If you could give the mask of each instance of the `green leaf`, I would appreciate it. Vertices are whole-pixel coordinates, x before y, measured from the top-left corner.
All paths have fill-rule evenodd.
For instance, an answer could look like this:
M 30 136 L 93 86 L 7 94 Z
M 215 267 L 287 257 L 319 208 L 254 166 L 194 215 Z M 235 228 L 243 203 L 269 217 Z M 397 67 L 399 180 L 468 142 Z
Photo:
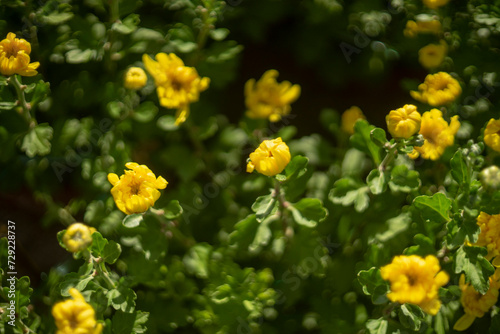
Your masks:
M 59 25 L 73 18 L 74 14 L 71 12 L 61 12 L 63 13 L 57 12 L 53 12 L 48 15 L 44 16 L 41 17 L 41 22 L 44 24 L 55 25 Z
M 138 14 L 129 14 L 124 20 L 115 22 L 111 27 L 112 30 L 118 32 L 122 34 L 130 34 L 136 30 L 138 25 L 140 22 L 140 18 Z
M 235 230 L 229 236 L 229 240 L 231 244 L 236 244 L 240 247 L 244 249 L 248 248 L 253 241 L 258 228 L 260 225 L 256 218 L 256 214 L 251 214 L 234 225 Z
M 461 150 L 458 150 L 454 155 L 450 161 L 451 169 L 451 174 L 453 178 L 460 186 L 464 186 L 468 187 L 470 183 L 470 177 L 467 165 L 464 158 Z
M 361 270 L 358 274 L 358 280 L 362 287 L 363 291 L 366 295 L 371 295 L 372 301 L 375 304 L 381 304 L 386 303 L 388 299 L 387 299 L 386 295 L 389 291 L 389 283 L 383 280 L 380 274 L 380 268 L 373 267 L 368 270 Z
M 106 246 L 108 245 L 108 240 L 102 236 L 99 232 L 94 232 L 92 235 L 92 239 L 93 239 L 92 243 L 89 249 L 95 258 L 96 257 L 102 257 Z
M 376 143 L 372 141 L 371 132 L 375 127 L 364 120 L 360 120 L 355 123 L 354 129 L 355 133 L 349 138 L 352 146 L 370 155 L 376 165 L 379 165 L 381 161 L 381 149 Z
M 436 251 L 434 246 L 434 242 L 428 237 L 422 234 L 416 234 L 413 239 L 416 246 L 412 246 L 407 248 L 404 253 L 406 255 L 419 255 L 423 257 L 430 254 L 435 254 Z
M 178 200 L 171 200 L 167 205 L 167 206 L 163 208 L 165 217 L 170 220 L 176 219 L 182 215 L 183 211 L 183 209 L 180 204 Z
M 149 314 L 148 312 L 137 311 L 130 313 L 126 313 L 121 311 L 117 311 L 114 315 L 112 319 L 112 329 L 114 334 L 139 334 L 146 333 L 146 327 L 144 326 L 148 320 Z
M 304 174 L 305 174 L 307 170 L 307 166 L 309 159 L 305 157 L 298 155 L 292 158 L 292 159 L 286 167 L 284 171 L 286 176 L 287 180 L 298 178 Z
M 420 213 L 421 217 L 425 221 L 429 220 L 436 223 L 443 223 L 449 221 L 449 211 L 451 207 L 451 200 L 447 198 L 443 193 L 437 193 L 431 196 L 422 195 L 415 198 L 412 204 Z
M 217 41 L 220 41 L 225 39 L 229 33 L 230 32 L 228 29 L 224 28 L 220 28 L 216 29 L 210 30 L 209 34 L 211 38 Z
M 121 245 L 112 240 L 107 244 L 105 246 L 102 255 L 102 257 L 106 263 L 112 264 L 116 262 L 121 253 Z
M 343 178 L 336 181 L 332 189 L 329 194 L 329 198 L 332 202 L 336 204 L 340 204 L 344 206 L 354 205 L 355 211 L 362 212 L 367 209 L 370 199 L 368 195 L 369 188 L 366 186 L 361 186 L 352 179 L 350 178 Z
M 388 141 L 386 136 L 386 132 L 383 129 L 379 128 L 375 128 L 370 131 L 371 140 L 377 145 L 381 147 L 383 147 Z
M 183 262 L 186 267 L 186 271 L 191 274 L 193 274 L 200 278 L 208 278 L 209 272 L 208 268 L 210 257 L 212 250 L 212 246 L 206 243 L 198 243 L 189 249 L 188 253 L 183 257 Z
M 256 214 L 257 221 L 260 222 L 268 216 L 277 208 L 278 204 L 277 200 L 276 202 L 276 197 L 272 194 L 268 194 L 270 195 L 261 196 L 256 199 L 252 206 L 252 209 Z
M 151 101 L 147 101 L 142 103 L 134 110 L 132 114 L 132 118 L 137 121 L 140 122 L 146 123 L 152 121 L 156 115 L 158 111 L 158 107 L 152 102 Z
M 386 334 L 388 329 L 388 322 L 384 317 L 377 319 L 369 319 L 366 323 L 366 328 L 368 329 L 369 333 L 370 334 Z
M 421 183 L 418 172 L 413 170 L 409 170 L 406 165 L 397 165 L 392 169 L 391 173 L 391 177 L 389 182 L 389 186 L 393 192 L 409 192 L 413 190 L 417 190 L 420 187 Z
M 95 57 L 97 51 L 89 49 L 83 50 L 78 49 L 74 49 L 69 51 L 65 54 L 66 58 L 66 62 L 72 64 L 77 64 L 84 63 L 88 62 Z
M 26 152 L 26 155 L 31 158 L 37 155 L 46 155 L 50 153 L 51 149 L 51 145 L 50 141 L 52 138 L 53 130 L 47 123 L 43 123 L 38 125 L 31 129 L 29 131 L 25 136 L 22 143 L 21 149 Z
M 8 84 L 7 77 L 0 75 L 0 86 L 7 86 Z
M 157 120 L 157 126 L 161 129 L 165 131 L 172 131 L 176 130 L 180 127 L 179 126 L 175 124 L 176 120 L 176 118 L 172 115 L 164 115 Z
M 326 218 L 327 214 L 327 210 L 323 206 L 321 200 L 314 198 L 302 198 L 299 202 L 290 205 L 287 209 L 291 211 L 293 217 L 295 222 L 300 225 L 307 227 L 315 227 L 319 221 L 320 222 Z
M 399 319 L 401 323 L 404 327 L 408 328 L 414 331 L 418 331 L 420 328 L 425 318 L 425 315 L 422 310 L 418 306 L 410 304 L 402 304 L 398 313 Z
M 379 169 L 373 169 L 369 174 L 367 177 L 366 181 L 372 194 L 377 195 L 382 193 L 386 190 L 387 186 L 386 176 L 385 173 L 381 173 Z
M 94 277 L 92 274 L 88 275 L 82 276 L 74 272 L 73 272 L 64 276 L 62 281 L 59 286 L 61 295 L 65 297 L 70 297 L 69 291 L 72 287 L 79 291 L 83 291 L 87 285 Z
M 475 290 L 484 295 L 489 289 L 489 277 L 493 274 L 495 270 L 492 264 L 484 258 L 488 252 L 486 248 L 473 246 L 461 246 L 458 250 L 455 256 L 455 273 L 458 274 L 465 271 L 466 281 L 470 281 Z
M 262 247 L 268 244 L 272 236 L 272 232 L 269 226 L 274 222 L 279 220 L 279 217 L 276 215 L 271 215 L 262 220 L 259 225 L 255 234 L 255 237 L 253 241 L 249 246 L 248 250 L 252 253 L 258 253 Z
M 123 312 L 129 313 L 134 311 L 136 305 L 135 300 L 137 298 L 136 294 L 132 289 L 119 285 L 118 288 L 113 289 L 109 290 L 106 296 L 108 299 L 108 305 L 110 305 L 116 310 L 120 310 Z
M 0 110 L 10 110 L 14 108 L 17 104 L 16 102 L 8 102 L 2 101 L 4 102 L 0 102 Z
M 122 223 L 125 227 L 130 228 L 138 227 L 143 220 L 143 214 L 130 214 L 132 215 L 128 215 L 123 219 Z

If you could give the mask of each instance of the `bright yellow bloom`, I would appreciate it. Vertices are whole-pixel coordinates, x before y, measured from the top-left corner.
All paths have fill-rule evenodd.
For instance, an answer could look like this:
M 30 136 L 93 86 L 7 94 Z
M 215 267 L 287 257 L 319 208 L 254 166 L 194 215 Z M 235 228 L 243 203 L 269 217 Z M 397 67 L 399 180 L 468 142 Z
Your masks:
M 356 106 L 352 106 L 343 113 L 341 117 L 341 126 L 343 131 L 349 134 L 353 134 L 354 132 L 354 126 L 357 121 L 361 119 L 362 120 L 366 119 L 365 115 L 362 112 L 360 108 Z
M 251 118 L 262 119 L 268 119 L 272 122 L 279 121 L 284 116 L 289 114 L 291 110 L 290 104 L 297 100 L 300 95 L 301 89 L 299 85 L 293 85 L 288 81 L 284 81 L 279 84 L 276 80 L 279 74 L 277 70 L 267 70 L 257 82 L 253 79 L 248 80 L 245 85 L 245 103 L 248 109 L 246 115 Z
M 416 37 L 419 33 L 434 34 L 440 34 L 442 31 L 442 27 L 441 22 L 437 20 L 421 21 L 416 21 L 408 20 L 404 31 L 404 35 L 411 38 Z
M 55 304 L 52 309 L 52 313 L 58 330 L 57 330 L 56 334 L 100 334 L 102 330 L 102 324 L 96 322 L 94 309 L 85 300 L 78 290 L 71 288 L 69 292 L 73 299 L 68 299 Z
M 470 283 L 465 283 L 465 276 L 462 274 L 460 278 L 459 285 L 462 292 L 461 297 L 461 303 L 464 309 L 465 314 L 455 323 L 453 329 L 457 331 L 463 331 L 469 328 L 476 318 L 481 318 L 491 307 L 495 305 L 498 299 L 500 285 L 498 281 L 498 274 L 496 273 L 489 278 L 490 286 L 488 291 L 483 295 L 475 290 Z
M 390 281 L 390 286 L 391 292 L 386 295 L 393 302 L 416 304 L 421 307 L 424 312 L 435 316 L 440 309 L 441 303 L 438 297 L 438 289 L 448 283 L 449 277 L 447 273 L 441 270 L 438 259 L 434 255 L 429 255 L 424 258 L 416 255 L 406 256 L 402 255 L 394 257 L 392 263 L 381 268 L 381 275 L 384 280 Z
M 18 74 L 24 76 L 33 76 L 39 73 L 35 70 L 40 66 L 39 62 L 30 63 L 31 44 L 24 39 L 14 38 L 17 36 L 13 33 L 8 33 L 6 39 L 0 41 L 0 74 L 7 76 Z
M 140 165 L 134 162 L 129 162 L 124 165 L 131 170 L 125 170 L 125 174 L 118 177 L 118 175 L 113 173 L 108 174 L 108 180 L 113 186 L 111 193 L 118 208 L 123 212 L 129 215 L 131 214 L 144 212 L 154 205 L 155 201 L 160 197 L 160 193 L 157 189 L 165 189 L 168 183 L 161 175 L 157 179 L 155 175 L 146 165 Z
M 488 251 L 487 259 L 489 260 L 495 258 L 494 264 L 497 264 L 499 257 L 497 258 L 500 254 L 500 214 L 490 215 L 484 212 L 480 212 L 479 216 L 477 218 L 477 224 L 480 228 L 480 233 L 478 239 L 474 245 L 477 246 L 486 247 Z
M 459 82 L 446 72 L 437 72 L 439 73 L 427 75 L 423 83 L 418 86 L 419 91 L 411 91 L 410 93 L 412 97 L 421 102 L 426 103 L 432 106 L 438 106 L 445 105 L 454 101 L 462 92 Z
M 70 225 L 64 234 L 62 240 L 67 249 L 71 252 L 77 252 L 86 249 L 92 242 L 92 234 L 97 230 L 82 223 L 75 223 Z
M 289 162 L 290 162 L 291 156 L 289 149 L 285 142 L 284 143 L 280 137 L 272 140 L 264 140 L 254 152 L 250 154 L 249 161 L 247 165 L 247 172 L 251 173 L 255 169 L 260 173 L 267 176 L 274 176 L 282 172 Z
M 485 144 L 494 150 L 498 152 L 500 152 L 500 119 L 496 120 L 492 118 L 488 123 L 484 131 L 484 140 Z
M 388 130 L 392 137 L 397 138 L 403 138 L 407 139 L 409 138 L 419 131 L 421 122 L 421 116 L 417 109 L 415 105 L 407 104 L 400 108 L 391 111 L 386 117 L 386 121 Z
M 189 114 L 189 105 L 199 100 L 199 94 L 208 88 L 211 79 L 205 77 L 201 78 L 198 74 L 196 68 L 185 66 L 182 60 L 172 53 L 168 54 L 162 53 L 158 53 L 155 58 L 157 62 L 147 55 L 143 55 L 143 61 L 147 71 L 153 76 L 155 83 L 160 104 L 164 107 L 172 109 L 177 109 L 176 116 L 176 125 L 183 123 L 187 118 Z
M 146 85 L 147 81 L 147 76 L 145 72 L 142 68 L 136 67 L 130 67 L 125 74 L 124 79 L 124 84 L 125 88 L 133 90 L 138 90 L 142 88 Z
M 423 4 L 429 8 L 432 9 L 436 9 L 445 5 L 450 1 L 448 0 L 422 0 Z
M 424 68 L 428 69 L 432 69 L 436 68 L 441 65 L 447 53 L 448 47 L 445 41 L 441 40 L 439 45 L 437 44 L 430 44 L 424 47 L 419 50 L 419 61 Z
M 450 146 L 454 143 L 454 138 L 460 126 L 460 122 L 458 120 L 458 116 L 452 116 L 450 124 L 443 119 L 441 110 L 433 109 L 431 111 L 425 112 L 422 116 L 421 125 L 419 133 L 424 137 L 424 144 L 419 147 L 414 147 L 414 152 L 409 156 L 414 159 L 417 158 L 419 154 L 425 159 L 436 160 L 440 158 L 446 148 Z

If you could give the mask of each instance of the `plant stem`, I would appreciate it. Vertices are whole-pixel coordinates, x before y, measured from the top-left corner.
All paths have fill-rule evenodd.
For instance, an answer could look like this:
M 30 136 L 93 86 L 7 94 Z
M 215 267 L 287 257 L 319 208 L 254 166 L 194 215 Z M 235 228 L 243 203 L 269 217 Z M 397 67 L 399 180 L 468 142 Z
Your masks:
M 108 288 L 112 289 L 116 288 L 115 284 L 114 283 L 111 279 L 108 271 L 104 263 L 102 258 L 96 258 L 91 255 L 91 259 L 95 269 L 99 274 L 99 275 L 103 277 L 106 282 L 108 286 Z
M 398 141 L 392 145 L 389 146 L 387 153 L 383 160 L 380 164 L 378 168 L 381 173 L 383 173 L 389 165 L 394 159 L 397 154 Z
M 36 120 L 32 117 L 31 112 L 31 106 L 26 100 L 24 92 L 26 86 L 22 85 L 22 84 L 16 75 L 12 75 L 6 80 L 15 88 L 18 100 L 22 109 L 22 113 L 21 114 L 26 121 L 28 125 L 32 128 L 36 125 Z

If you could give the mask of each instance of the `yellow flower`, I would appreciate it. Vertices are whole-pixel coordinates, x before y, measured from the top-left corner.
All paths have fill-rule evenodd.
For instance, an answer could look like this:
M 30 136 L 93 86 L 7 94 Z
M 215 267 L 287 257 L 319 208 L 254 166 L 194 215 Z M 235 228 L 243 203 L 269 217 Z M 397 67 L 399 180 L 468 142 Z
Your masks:
M 352 106 L 343 113 L 341 117 L 341 126 L 343 131 L 349 134 L 353 134 L 354 132 L 354 126 L 357 121 L 361 119 L 363 120 L 367 118 L 365 116 L 362 112 L 360 108 L 356 106 Z
M 7 76 L 18 74 L 24 76 L 33 76 L 39 73 L 35 70 L 40 66 L 39 62 L 30 63 L 31 44 L 24 39 L 14 38 L 17 36 L 13 33 L 8 33 L 6 39 L 0 41 L 0 74 Z
M 113 173 L 108 174 L 108 180 L 113 186 L 111 193 L 118 208 L 123 212 L 129 215 L 131 214 L 144 212 L 150 208 L 160 196 L 158 189 L 165 189 L 168 183 L 161 175 L 157 179 L 155 175 L 146 165 L 140 165 L 134 162 L 129 162 L 124 165 L 131 170 L 125 170 L 125 174 L 118 177 L 118 175 Z
M 57 330 L 56 334 L 100 334 L 102 330 L 102 324 L 97 323 L 94 310 L 85 300 L 78 290 L 71 288 L 69 292 L 73 299 L 68 299 L 55 304 L 52 309 L 52 313 L 58 330 Z
M 386 121 L 388 129 L 393 138 L 403 138 L 407 139 L 409 138 L 419 131 L 420 127 L 421 120 L 421 116 L 417 109 L 415 105 L 408 104 L 400 108 L 391 111 L 386 117 Z
M 477 218 L 477 224 L 480 228 L 480 233 L 478 239 L 474 245 L 477 246 L 486 247 L 488 251 L 487 259 L 489 260 L 495 258 L 494 264 L 499 265 L 500 256 L 500 214 L 490 215 L 484 212 L 480 212 L 479 216 Z
M 411 91 L 410 93 L 412 97 L 421 102 L 426 103 L 432 106 L 438 106 L 445 105 L 452 102 L 461 94 L 462 90 L 459 82 L 446 72 L 437 72 L 439 73 L 427 75 L 423 83 L 418 86 L 419 91 Z
M 75 223 L 70 225 L 64 234 L 62 240 L 67 249 L 71 252 L 77 252 L 86 249 L 92 242 L 92 235 L 96 230 L 93 228 L 81 223 Z
M 143 61 L 147 71 L 151 74 L 154 79 L 160 104 L 166 108 L 177 109 L 176 116 L 176 125 L 183 123 L 187 118 L 189 114 L 189 105 L 199 100 L 199 94 L 208 88 L 211 79 L 205 77 L 201 78 L 198 74 L 196 68 L 185 66 L 182 60 L 172 53 L 168 54 L 162 53 L 158 53 L 155 58 L 157 62 L 147 55 L 143 55 Z
M 492 118 L 488 123 L 484 131 L 484 140 L 485 144 L 494 150 L 498 152 L 500 152 L 500 120 L 496 120 Z
M 253 79 L 248 80 L 245 85 L 245 103 L 248 109 L 246 115 L 251 118 L 262 119 L 268 119 L 272 122 L 279 121 L 284 116 L 289 114 L 291 110 L 290 104 L 294 102 L 300 95 L 301 88 L 298 84 L 293 85 L 287 81 L 279 83 L 276 80 L 279 74 L 277 70 L 267 70 L 257 82 Z
M 438 291 L 440 287 L 448 283 L 449 277 L 446 272 L 440 270 L 439 260 L 434 255 L 429 255 L 424 258 L 416 255 L 406 256 L 403 255 L 394 257 L 392 263 L 381 268 L 381 275 L 384 280 L 390 281 L 390 286 L 391 292 L 386 295 L 393 302 L 414 304 L 420 306 L 427 314 L 436 315 L 440 308 L 441 303 L 438 297 Z
M 408 20 L 404 31 L 404 35 L 411 38 L 416 37 L 419 33 L 436 34 L 441 34 L 442 30 L 441 22 L 437 20 L 421 21 L 416 21 Z
M 432 9 L 436 9 L 445 5 L 450 1 L 448 0 L 422 0 L 423 4 L 429 8 Z
M 475 290 L 469 283 L 465 283 L 465 276 L 462 274 L 460 278 L 459 285 L 462 292 L 461 297 L 461 303 L 464 309 L 465 314 L 455 323 L 453 329 L 457 331 L 463 331 L 469 328 L 476 318 L 481 318 L 491 307 L 495 305 L 498 299 L 500 285 L 498 281 L 498 274 L 496 273 L 489 278 L 490 286 L 487 292 L 483 295 Z
M 124 80 L 124 84 L 125 88 L 133 90 L 138 90 L 142 88 L 146 85 L 147 81 L 147 76 L 145 72 L 142 68 L 136 67 L 130 67 L 125 74 Z
M 247 165 L 247 172 L 251 173 L 255 169 L 260 173 L 267 176 L 274 176 L 284 170 L 284 169 L 290 161 L 291 157 L 289 149 L 285 142 L 284 143 L 280 137 L 272 140 L 264 140 L 254 152 L 250 154 L 249 161 Z
M 438 68 L 436 67 L 440 66 L 446 56 L 448 47 L 445 41 L 441 40 L 439 45 L 435 44 L 430 44 L 424 47 L 419 50 L 419 61 L 424 68 L 429 69 Z
M 414 152 L 409 156 L 413 159 L 417 158 L 419 154 L 425 159 L 436 160 L 440 158 L 446 148 L 454 143 L 454 138 L 460 126 L 460 122 L 458 120 L 458 116 L 452 116 L 450 124 L 443 119 L 441 110 L 433 109 L 431 111 L 425 112 L 422 116 L 421 125 L 419 133 L 424 137 L 424 144 L 419 147 L 414 147 Z

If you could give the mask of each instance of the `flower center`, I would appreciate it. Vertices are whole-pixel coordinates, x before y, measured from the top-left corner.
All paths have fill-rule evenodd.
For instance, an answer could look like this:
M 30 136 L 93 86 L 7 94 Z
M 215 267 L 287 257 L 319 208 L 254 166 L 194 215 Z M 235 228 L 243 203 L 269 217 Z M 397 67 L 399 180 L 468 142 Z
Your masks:
M 3 49 L 5 53 L 6 58 L 15 57 L 17 57 L 19 50 L 17 47 L 16 43 L 9 43 L 8 45 L 4 45 L 4 47 Z
M 181 90 L 183 86 L 181 82 L 179 80 L 175 80 L 175 78 L 172 82 L 172 86 L 175 91 L 179 91 Z

